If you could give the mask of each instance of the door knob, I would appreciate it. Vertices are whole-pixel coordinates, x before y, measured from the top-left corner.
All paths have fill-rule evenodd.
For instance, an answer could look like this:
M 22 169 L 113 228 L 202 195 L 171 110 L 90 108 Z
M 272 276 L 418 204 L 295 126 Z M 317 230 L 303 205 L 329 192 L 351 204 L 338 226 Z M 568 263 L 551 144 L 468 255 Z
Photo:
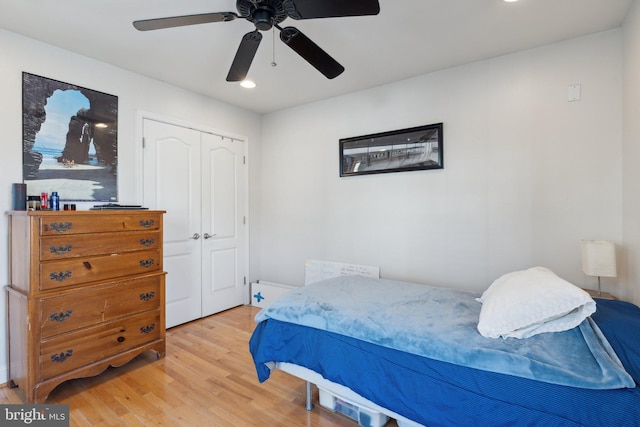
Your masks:
M 214 237 L 215 235 L 215 233 L 210 235 L 207 233 L 206 232 L 203 236 L 204 239 L 208 239 Z
M 197 233 L 193 233 L 195 234 L 191 237 L 195 240 L 198 240 L 200 237 L 201 236 Z

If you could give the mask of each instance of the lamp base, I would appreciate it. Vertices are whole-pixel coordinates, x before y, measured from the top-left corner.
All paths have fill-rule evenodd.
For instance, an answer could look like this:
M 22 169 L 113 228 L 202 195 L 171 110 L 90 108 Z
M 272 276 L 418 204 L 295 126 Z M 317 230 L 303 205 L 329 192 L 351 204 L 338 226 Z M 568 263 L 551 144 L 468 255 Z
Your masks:
M 588 289 L 584 289 L 583 287 L 583 290 L 589 294 L 592 298 L 596 298 L 610 300 L 618 300 L 618 298 L 606 292 L 600 292 L 596 290 Z

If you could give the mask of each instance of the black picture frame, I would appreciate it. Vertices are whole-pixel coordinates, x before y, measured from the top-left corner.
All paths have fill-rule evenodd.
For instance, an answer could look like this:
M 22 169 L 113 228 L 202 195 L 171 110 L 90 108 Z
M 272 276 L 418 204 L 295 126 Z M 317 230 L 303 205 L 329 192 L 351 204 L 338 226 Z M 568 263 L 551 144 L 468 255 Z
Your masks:
M 436 123 L 427 125 L 398 130 L 355 137 L 339 139 L 340 177 L 383 173 L 438 169 L 444 169 L 443 154 L 443 123 Z
M 117 171 L 118 161 L 118 97 L 98 91 L 29 73 L 23 71 L 23 180 L 27 185 L 27 194 L 39 196 L 42 192 L 58 192 L 60 200 L 79 201 L 118 201 Z

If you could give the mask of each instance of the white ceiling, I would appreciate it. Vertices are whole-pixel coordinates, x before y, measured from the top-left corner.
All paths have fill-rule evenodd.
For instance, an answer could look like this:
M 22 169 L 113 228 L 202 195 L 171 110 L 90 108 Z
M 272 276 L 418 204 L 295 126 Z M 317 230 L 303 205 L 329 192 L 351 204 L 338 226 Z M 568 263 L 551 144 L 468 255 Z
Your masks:
M 281 26 L 295 26 L 342 64 L 347 70 L 335 79 L 329 81 L 280 41 L 277 34 L 274 42 L 272 32 L 266 32 L 248 76 L 258 84 L 255 89 L 248 90 L 225 80 L 242 35 L 254 29 L 253 24 L 242 19 L 231 21 L 144 32 L 135 31 L 131 23 L 135 20 L 170 16 L 236 10 L 234 0 L 55 0 L 0 0 L 0 27 L 86 56 L 257 112 L 264 113 L 339 95 L 470 62 L 498 56 L 620 26 L 632 0 L 523 0 L 509 4 L 501 0 L 380 0 L 381 13 L 376 16 L 322 19 L 295 21 L 288 18 Z M 274 53 L 277 66 L 271 66 Z

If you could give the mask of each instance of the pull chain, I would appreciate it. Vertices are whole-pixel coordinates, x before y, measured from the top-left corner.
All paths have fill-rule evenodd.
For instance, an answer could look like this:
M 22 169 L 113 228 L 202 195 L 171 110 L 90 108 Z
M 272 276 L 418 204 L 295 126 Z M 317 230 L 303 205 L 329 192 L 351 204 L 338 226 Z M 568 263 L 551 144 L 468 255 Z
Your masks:
M 276 68 L 277 64 L 275 61 L 275 29 L 273 29 L 272 32 L 273 37 L 272 38 L 273 41 L 272 46 L 272 59 L 271 66 Z

